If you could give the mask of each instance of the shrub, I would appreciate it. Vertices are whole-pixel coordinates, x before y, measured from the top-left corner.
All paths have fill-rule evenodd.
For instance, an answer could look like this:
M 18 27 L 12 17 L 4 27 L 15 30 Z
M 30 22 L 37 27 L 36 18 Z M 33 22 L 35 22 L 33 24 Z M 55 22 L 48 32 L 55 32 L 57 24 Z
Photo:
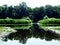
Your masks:
M 60 25 L 60 19 L 52 18 L 47 18 L 49 19 L 45 19 L 38 21 L 39 24 L 46 25 Z
M 28 20 L 24 18 L 20 19 L 15 19 L 8 18 L 4 19 L 0 19 L 0 24 L 28 24 L 32 22 L 30 19 Z
M 46 17 L 45 15 L 43 19 L 48 19 L 48 18 L 47 14 Z

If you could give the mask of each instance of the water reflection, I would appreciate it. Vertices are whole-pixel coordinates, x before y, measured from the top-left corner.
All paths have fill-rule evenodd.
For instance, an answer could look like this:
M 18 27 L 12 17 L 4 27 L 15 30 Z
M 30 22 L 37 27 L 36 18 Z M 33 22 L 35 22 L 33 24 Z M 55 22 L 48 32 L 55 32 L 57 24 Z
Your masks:
M 5 41 L 9 40 L 7 39 L 14 40 L 12 39 L 17 40 L 19 40 L 19 42 L 25 44 L 27 40 L 28 39 L 33 37 L 34 38 L 40 38 L 41 40 L 45 39 L 47 41 L 51 41 L 52 39 L 57 40 L 59 40 L 60 39 L 60 35 L 55 33 L 56 32 L 49 31 L 51 30 L 45 31 L 44 29 L 40 28 L 39 28 L 37 24 L 33 24 L 33 26 L 28 29 L 17 29 L 16 28 L 17 32 L 12 33 L 5 37 L 4 40 Z
M 33 35 L 33 37 L 37 38 L 44 39 L 47 41 L 51 41 L 52 39 L 56 39 L 55 40 L 60 38 L 60 34 L 58 34 L 50 30 L 46 31 L 43 29 L 38 27 L 38 25 L 34 24 L 33 27 L 33 31 L 32 29 Z
M 9 40 L 7 39 L 14 40 L 12 39 L 17 40 L 18 40 L 22 43 L 24 43 L 22 44 L 26 43 L 27 39 L 31 37 L 31 35 L 29 31 L 30 30 L 20 30 L 15 33 L 12 33 L 6 37 L 5 36 L 5 41 L 6 39 Z

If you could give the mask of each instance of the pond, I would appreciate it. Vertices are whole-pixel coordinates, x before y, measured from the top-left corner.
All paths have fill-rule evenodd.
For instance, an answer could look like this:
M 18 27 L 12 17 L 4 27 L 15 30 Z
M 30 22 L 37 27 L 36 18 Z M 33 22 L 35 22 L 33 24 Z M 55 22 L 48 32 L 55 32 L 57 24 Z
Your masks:
M 47 31 L 46 31 L 38 26 L 37 24 L 33 24 L 30 28 L 30 25 L 27 29 L 25 26 L 25 29 L 23 25 L 23 28 L 20 28 L 22 26 L 19 27 L 18 25 L 19 28 L 16 28 L 10 27 L 15 30 L 17 31 L 15 32 L 13 32 L 9 34 L 4 37 L 1 37 L 0 40 L 0 45 L 60 45 L 60 34 L 58 34 L 49 30 Z

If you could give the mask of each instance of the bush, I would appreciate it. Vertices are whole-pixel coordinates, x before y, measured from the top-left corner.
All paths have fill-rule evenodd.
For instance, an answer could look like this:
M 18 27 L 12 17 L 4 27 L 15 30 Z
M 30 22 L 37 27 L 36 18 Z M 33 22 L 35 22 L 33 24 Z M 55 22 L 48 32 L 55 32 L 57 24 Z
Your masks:
M 13 19 L 9 18 L 11 19 L 7 18 L 5 19 L 0 19 L 0 24 L 28 24 L 32 22 L 30 19 L 28 20 L 24 18 L 20 19 Z
M 43 19 L 48 19 L 48 18 L 47 14 L 46 17 L 45 15 Z
M 46 25 L 59 25 L 60 27 L 60 19 L 52 18 L 47 18 L 49 19 L 45 19 L 38 21 L 39 24 Z

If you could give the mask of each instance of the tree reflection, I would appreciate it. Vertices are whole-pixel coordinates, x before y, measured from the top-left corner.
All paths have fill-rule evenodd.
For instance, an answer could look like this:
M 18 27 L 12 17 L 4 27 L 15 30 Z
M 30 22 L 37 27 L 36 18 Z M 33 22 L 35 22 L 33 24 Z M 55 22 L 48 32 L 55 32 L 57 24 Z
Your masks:
M 27 29 L 17 29 L 16 28 L 17 32 L 12 33 L 5 37 L 4 40 L 5 41 L 9 40 L 7 39 L 14 40 L 12 39 L 17 40 L 18 40 L 22 43 L 25 44 L 28 39 L 33 37 L 36 38 L 45 39 L 47 41 L 51 41 L 53 39 L 57 40 L 55 39 L 59 40 L 60 39 L 60 35 L 55 33 L 55 32 L 50 31 L 52 30 L 45 31 L 44 29 L 40 28 L 39 28 L 37 24 L 33 24 L 33 26 L 31 28 Z

